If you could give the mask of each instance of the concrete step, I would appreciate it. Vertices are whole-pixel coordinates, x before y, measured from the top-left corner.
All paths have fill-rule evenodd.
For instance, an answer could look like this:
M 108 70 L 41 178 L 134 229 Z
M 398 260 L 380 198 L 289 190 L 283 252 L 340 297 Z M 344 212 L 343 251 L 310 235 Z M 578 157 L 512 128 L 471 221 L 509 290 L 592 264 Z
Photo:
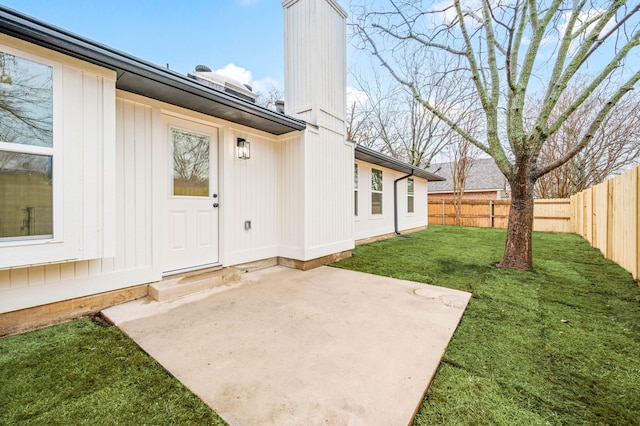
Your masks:
M 176 276 L 171 276 L 158 282 L 149 285 L 149 295 L 157 301 L 163 301 L 172 300 L 192 294 L 212 289 L 231 285 L 238 282 L 240 278 L 241 271 L 231 267 L 208 269 L 205 271 L 198 271 Z

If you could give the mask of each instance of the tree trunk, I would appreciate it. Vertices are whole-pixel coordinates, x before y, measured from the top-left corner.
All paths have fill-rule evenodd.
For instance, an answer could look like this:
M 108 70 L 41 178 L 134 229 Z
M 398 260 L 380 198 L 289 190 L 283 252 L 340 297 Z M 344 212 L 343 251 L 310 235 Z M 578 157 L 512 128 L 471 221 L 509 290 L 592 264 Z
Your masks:
M 514 178 L 510 181 L 511 189 L 511 200 L 504 256 L 498 267 L 507 267 L 522 270 L 533 270 L 532 252 L 533 210 L 534 210 L 533 191 L 535 180 L 531 178 L 528 165 L 528 161 L 523 161 L 517 168 Z
M 462 196 L 459 190 L 456 192 L 454 192 L 454 196 L 455 218 L 455 224 L 456 226 L 460 226 L 462 225 L 461 216 L 461 202 Z

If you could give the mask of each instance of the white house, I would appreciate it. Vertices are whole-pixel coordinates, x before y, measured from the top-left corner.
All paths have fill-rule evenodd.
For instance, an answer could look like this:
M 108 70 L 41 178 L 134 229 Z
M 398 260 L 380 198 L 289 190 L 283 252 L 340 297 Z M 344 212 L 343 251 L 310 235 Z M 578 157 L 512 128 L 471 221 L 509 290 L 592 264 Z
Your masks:
M 354 186 L 354 237 L 357 242 L 366 242 L 380 238 L 423 229 L 426 225 L 427 203 L 427 181 L 440 181 L 440 177 L 362 146 L 355 146 Z
M 249 89 L 218 79 L 201 66 L 190 76 L 181 75 L 0 6 L 0 152 L 0 314 L 143 285 L 178 272 L 251 263 L 282 264 L 304 268 L 349 255 L 357 240 L 426 227 L 427 182 L 439 177 L 345 141 L 346 70 L 345 13 L 334 0 L 285 0 L 285 90 L 288 98 L 284 114 L 255 105 Z

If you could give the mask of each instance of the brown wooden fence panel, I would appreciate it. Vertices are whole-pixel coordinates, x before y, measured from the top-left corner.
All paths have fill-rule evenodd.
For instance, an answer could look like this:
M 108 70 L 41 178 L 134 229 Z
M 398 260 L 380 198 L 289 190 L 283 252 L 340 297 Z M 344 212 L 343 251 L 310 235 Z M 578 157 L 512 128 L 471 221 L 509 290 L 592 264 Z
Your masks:
M 535 200 L 534 211 L 534 230 L 541 231 L 576 233 L 586 239 L 605 256 L 630 271 L 636 281 L 640 280 L 640 166 L 636 166 L 633 170 L 588 189 L 571 197 L 571 199 Z M 468 226 L 506 228 L 509 214 L 509 201 L 505 200 L 463 200 L 461 209 L 462 225 Z M 428 199 L 429 223 L 455 225 L 455 208 L 453 199 Z
M 608 182 L 604 182 L 591 188 L 591 192 L 593 211 L 591 212 L 592 220 L 592 239 L 589 240 L 592 245 L 600 250 L 606 258 L 608 255 L 607 251 L 608 231 L 607 227 L 608 219 Z
M 461 225 L 465 226 L 507 228 L 510 207 L 510 200 L 494 200 L 479 199 L 475 200 L 461 200 Z M 535 200 L 534 213 L 534 229 L 539 231 L 560 232 L 571 232 L 571 206 L 568 199 L 557 199 L 555 200 Z M 428 199 L 429 223 L 436 224 L 455 225 L 455 204 L 453 199 Z
M 557 232 L 568 233 L 572 231 L 571 220 L 571 205 L 569 199 L 538 199 L 534 201 L 534 230 L 538 231 Z
M 592 246 L 596 247 L 608 258 L 630 271 L 636 281 L 640 280 L 640 203 L 640 165 L 632 170 L 586 190 L 571 197 L 571 209 L 573 213 L 574 231 L 589 241 Z
M 634 276 L 638 276 L 638 272 L 636 266 L 637 253 L 636 249 L 637 245 L 637 233 L 632 231 L 637 230 L 637 191 L 628 189 L 634 188 L 637 181 L 637 168 L 631 173 L 626 173 L 612 180 L 612 192 L 613 208 L 611 217 L 612 223 L 612 246 L 611 259 L 631 271 Z

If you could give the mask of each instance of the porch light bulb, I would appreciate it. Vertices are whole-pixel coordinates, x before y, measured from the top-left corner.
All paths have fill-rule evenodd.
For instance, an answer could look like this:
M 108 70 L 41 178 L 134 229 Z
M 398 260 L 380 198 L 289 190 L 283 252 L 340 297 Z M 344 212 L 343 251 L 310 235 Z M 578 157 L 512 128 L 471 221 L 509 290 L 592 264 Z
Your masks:
M 249 142 L 242 138 L 238 138 L 237 141 L 237 146 L 238 158 L 241 159 L 250 159 L 250 142 Z

